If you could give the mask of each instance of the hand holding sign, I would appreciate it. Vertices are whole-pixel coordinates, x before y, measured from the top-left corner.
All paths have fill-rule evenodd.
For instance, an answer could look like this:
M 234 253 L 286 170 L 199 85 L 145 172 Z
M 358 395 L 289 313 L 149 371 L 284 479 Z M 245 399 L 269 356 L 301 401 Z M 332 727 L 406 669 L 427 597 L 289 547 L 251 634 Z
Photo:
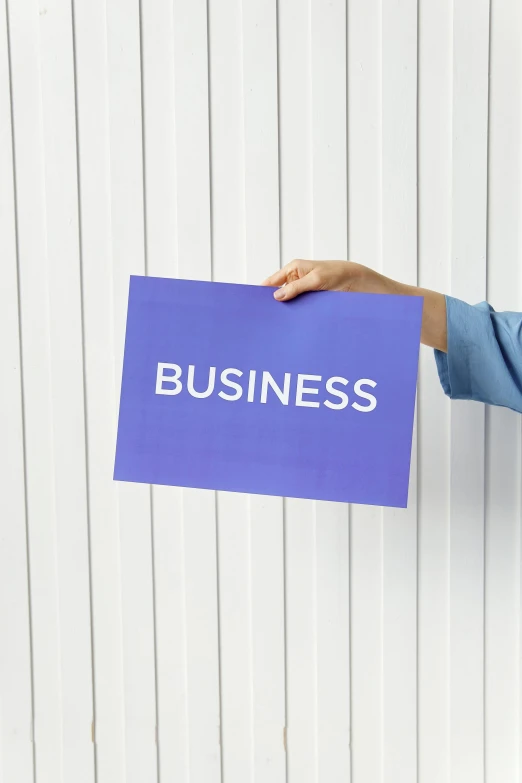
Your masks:
M 115 478 L 120 480 L 383 505 L 406 506 L 422 304 L 419 298 L 327 292 L 303 296 L 282 307 L 265 287 L 135 277 L 131 280 L 115 471 Z
M 315 291 L 337 291 L 414 296 L 423 297 L 424 303 L 421 339 L 424 344 L 444 352 L 447 350 L 447 324 L 445 296 L 435 291 L 401 283 L 385 276 L 368 267 L 348 261 L 321 261 L 297 259 L 289 263 L 265 280 L 263 286 L 282 286 L 273 293 L 277 300 L 287 302 L 304 292 Z

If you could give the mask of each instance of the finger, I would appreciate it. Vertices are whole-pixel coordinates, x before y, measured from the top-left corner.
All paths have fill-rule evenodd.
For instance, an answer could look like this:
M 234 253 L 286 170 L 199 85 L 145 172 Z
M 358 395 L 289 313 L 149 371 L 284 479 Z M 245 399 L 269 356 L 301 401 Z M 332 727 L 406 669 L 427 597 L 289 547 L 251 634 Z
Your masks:
M 288 273 L 288 268 L 284 267 L 273 274 L 264 280 L 262 284 L 264 286 L 278 286 L 282 285 L 286 282 Z
M 317 289 L 317 281 L 312 271 L 310 273 L 299 279 L 285 285 L 274 292 L 274 298 L 280 301 L 288 301 L 305 292 L 315 290 Z
M 273 274 L 266 279 L 262 284 L 266 286 L 278 286 L 282 285 L 287 281 L 290 274 L 295 271 L 296 267 L 296 261 L 294 260 L 285 265 L 284 267 Z

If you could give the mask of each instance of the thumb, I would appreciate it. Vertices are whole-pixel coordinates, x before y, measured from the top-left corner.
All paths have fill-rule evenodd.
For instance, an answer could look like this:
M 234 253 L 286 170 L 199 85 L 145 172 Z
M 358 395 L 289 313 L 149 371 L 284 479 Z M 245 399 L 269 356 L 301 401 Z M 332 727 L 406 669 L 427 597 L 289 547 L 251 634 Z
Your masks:
M 274 292 L 274 298 L 280 301 L 288 301 L 305 292 L 315 290 L 317 289 L 317 281 L 312 271 L 310 272 L 303 277 L 295 281 L 288 283 Z

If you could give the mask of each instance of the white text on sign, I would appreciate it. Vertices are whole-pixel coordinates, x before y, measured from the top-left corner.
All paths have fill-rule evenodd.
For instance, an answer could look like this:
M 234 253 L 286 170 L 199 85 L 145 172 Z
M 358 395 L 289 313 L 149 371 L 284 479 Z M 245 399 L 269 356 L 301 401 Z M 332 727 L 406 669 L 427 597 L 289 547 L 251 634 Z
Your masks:
M 276 396 L 284 406 L 292 402 L 295 406 L 319 408 L 321 404 L 334 410 L 341 410 L 347 407 L 350 403 L 350 398 L 346 390 L 350 383 L 348 379 L 340 376 L 332 376 L 324 381 L 324 392 L 322 376 L 297 373 L 295 384 L 291 373 L 284 373 L 284 378 L 281 386 L 268 371 L 249 370 L 247 374 L 236 368 L 226 368 L 220 373 L 218 384 L 216 383 L 217 367 L 210 367 L 206 373 L 198 373 L 198 391 L 195 387 L 196 365 L 188 365 L 185 386 L 183 370 L 179 364 L 158 363 L 156 381 L 156 394 L 173 396 L 183 393 L 184 387 L 193 398 L 207 398 L 216 392 L 221 399 L 232 402 L 241 399 L 246 390 L 248 402 L 266 403 L 270 393 Z M 353 384 L 353 392 L 357 400 L 351 403 L 353 409 L 365 413 L 373 411 L 377 405 L 377 398 L 364 387 L 376 388 L 377 382 L 363 377 Z M 324 396 L 325 392 L 327 397 L 321 400 L 309 398 Z M 245 387 L 238 379 L 248 379 Z M 222 388 L 217 391 L 217 384 Z

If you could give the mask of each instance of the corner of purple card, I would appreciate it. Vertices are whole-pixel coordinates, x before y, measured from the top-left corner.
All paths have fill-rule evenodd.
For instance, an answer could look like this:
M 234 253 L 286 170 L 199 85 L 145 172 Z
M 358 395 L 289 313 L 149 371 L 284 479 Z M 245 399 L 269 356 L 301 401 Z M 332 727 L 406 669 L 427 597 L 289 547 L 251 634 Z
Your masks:
M 419 297 L 333 292 L 310 292 L 284 304 L 275 300 L 272 287 L 134 276 L 130 282 L 114 476 L 115 480 L 395 507 L 407 507 L 423 299 Z

